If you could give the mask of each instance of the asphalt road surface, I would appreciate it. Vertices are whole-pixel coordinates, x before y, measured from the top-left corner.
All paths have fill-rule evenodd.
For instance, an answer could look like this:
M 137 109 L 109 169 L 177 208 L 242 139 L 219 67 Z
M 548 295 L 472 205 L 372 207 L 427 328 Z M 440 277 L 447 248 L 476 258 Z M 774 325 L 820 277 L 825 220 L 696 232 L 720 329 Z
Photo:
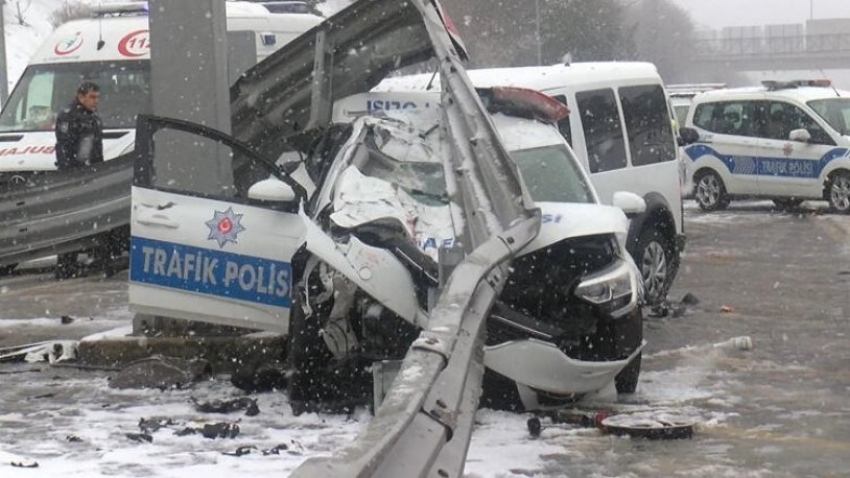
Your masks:
M 544 417 L 542 435 L 533 439 L 524 427 L 530 415 L 484 414 L 479 418 L 467 464 L 468 476 L 731 477 L 834 477 L 850 475 L 850 340 L 850 217 L 827 214 L 819 204 L 805 204 L 803 209 L 787 212 L 772 211 L 770 202 L 733 203 L 729 211 L 705 214 L 689 203 L 686 208 L 687 249 L 679 277 L 670 295 L 674 303 L 690 292 L 700 303 L 646 319 L 643 371 L 638 392 L 615 403 L 581 404 L 582 411 L 608 409 L 617 412 L 666 412 L 689 418 L 697 424 L 692 438 L 680 440 L 649 440 L 609 436 L 594 428 L 553 424 Z M 131 316 L 126 307 L 126 273 L 109 279 L 90 277 L 55 284 L 48 270 L 0 279 L 0 346 L 49 338 L 73 338 L 127 324 Z M 25 380 L 31 385 L 39 380 L 57 380 L 58 373 L 0 375 L 0 429 L 22 416 L 39 418 L 38 410 L 61 398 L 44 397 L 38 401 L 26 401 L 11 380 Z M 751 337 L 752 351 L 712 345 L 738 336 Z M 19 446 L 0 434 L 0 451 L 22 452 Z M 85 388 L 85 374 L 75 375 L 74 384 L 80 390 Z M 27 438 L 26 427 L 16 428 L 15 441 Z M 94 465 L 92 469 L 121 475 L 122 468 L 108 469 Z M 145 472 L 155 476 L 173 476 L 153 467 Z M 91 382 L 103 386 L 105 374 L 94 374 Z M 61 314 L 74 317 L 73 323 L 61 325 Z M 156 403 L 166 403 L 165 395 L 157 395 Z M 54 428 L 66 422 L 54 417 Z M 132 476 L 134 468 L 122 469 Z

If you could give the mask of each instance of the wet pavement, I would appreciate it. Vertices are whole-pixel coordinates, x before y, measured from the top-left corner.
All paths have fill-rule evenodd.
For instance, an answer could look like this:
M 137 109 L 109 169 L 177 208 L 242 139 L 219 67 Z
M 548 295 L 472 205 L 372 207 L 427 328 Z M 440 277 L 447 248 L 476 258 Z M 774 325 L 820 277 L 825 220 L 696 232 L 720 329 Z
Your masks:
M 467 464 L 468 477 L 536 476 L 609 477 L 850 477 L 850 320 L 850 217 L 826 214 L 811 208 L 785 213 L 772 212 L 769 202 L 733 203 L 729 211 L 703 214 L 691 204 L 686 208 L 687 253 L 670 299 L 679 299 L 690 291 L 700 300 L 681 316 L 647 317 L 643 374 L 637 393 L 614 404 L 584 405 L 589 410 L 608 408 L 618 411 L 671 411 L 699 421 L 692 439 L 656 441 L 604 435 L 598 429 L 552 425 L 545 419 L 541 437 L 532 439 L 524 425 L 529 416 L 489 412 L 479 413 Z M 115 475 L 188 476 L 191 470 L 241 474 L 264 469 L 259 457 L 239 462 L 219 457 L 236 443 L 185 441 L 154 435 L 163 445 L 157 448 L 122 440 L 141 416 L 169 412 L 186 421 L 195 416 L 185 409 L 189 392 L 112 392 L 105 389 L 109 374 L 53 369 L 44 365 L 0 365 L 0 381 L 22 385 L 0 387 L 0 451 L 34 454 L 44 465 L 79 470 L 78 476 L 107 473 Z M 127 324 L 131 315 L 126 309 L 126 274 L 107 279 L 89 277 L 56 284 L 46 272 L 0 279 L 0 347 L 24 339 L 73 338 Z M 279 471 L 291 469 L 302 457 L 333 450 L 355 434 L 360 424 L 342 417 L 290 417 L 282 394 L 264 394 L 259 405 L 280 415 L 274 420 L 265 412 L 261 419 L 241 418 L 260 449 L 284 438 L 298 443 L 298 455 L 290 455 Z M 233 390 L 220 382 L 201 386 L 205 399 L 233 396 Z M 751 336 L 753 350 L 711 346 L 737 336 Z M 67 442 L 67 433 L 93 423 L 91 434 L 82 436 L 91 447 Z M 77 316 L 73 323 L 61 326 L 60 315 Z M 74 411 L 66 410 L 74 402 L 92 404 Z M 0 468 L 0 476 L 7 476 L 9 468 Z

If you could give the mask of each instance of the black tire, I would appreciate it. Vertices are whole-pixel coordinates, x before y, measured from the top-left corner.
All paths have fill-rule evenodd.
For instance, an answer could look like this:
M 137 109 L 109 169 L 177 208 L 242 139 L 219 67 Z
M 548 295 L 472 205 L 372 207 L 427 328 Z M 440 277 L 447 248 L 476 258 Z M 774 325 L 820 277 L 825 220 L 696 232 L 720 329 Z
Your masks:
M 773 201 L 776 209 L 781 210 L 787 210 L 795 208 L 799 206 L 803 203 L 804 199 L 792 198 L 774 198 Z
M 842 214 L 850 214 L 850 172 L 844 171 L 839 171 L 832 174 L 829 179 L 825 192 L 825 197 L 829 204 L 831 211 Z
M 8 264 L 10 265 L 0 266 L 0 277 L 5 276 L 11 275 L 14 271 L 17 266 L 17 264 Z
M 54 273 L 55 279 L 60 281 L 80 276 L 81 270 L 81 266 L 77 262 L 77 252 L 69 253 L 59 254 L 57 258 L 57 264 Z
M 320 334 L 322 323 L 321 316 L 323 308 L 313 306 L 314 313 L 311 317 L 306 316 L 302 305 L 304 301 L 304 286 L 301 284 L 295 288 L 290 316 L 287 368 L 289 377 L 287 386 L 292 410 L 295 415 L 311 412 L 349 413 L 357 406 L 368 404 L 372 394 L 372 378 L 368 366 L 372 364 L 356 358 L 343 361 L 335 360 Z
M 705 170 L 697 173 L 694 180 L 694 197 L 700 208 L 705 211 L 709 211 L 723 210 L 729 205 L 730 199 L 726 190 L 725 185 L 717 173 Z
M 675 247 L 671 238 L 665 236 L 659 224 L 656 221 L 643 230 L 637 240 L 633 256 L 641 272 L 641 277 L 644 287 L 644 300 L 647 305 L 658 305 L 665 300 L 674 276 L 675 260 Z

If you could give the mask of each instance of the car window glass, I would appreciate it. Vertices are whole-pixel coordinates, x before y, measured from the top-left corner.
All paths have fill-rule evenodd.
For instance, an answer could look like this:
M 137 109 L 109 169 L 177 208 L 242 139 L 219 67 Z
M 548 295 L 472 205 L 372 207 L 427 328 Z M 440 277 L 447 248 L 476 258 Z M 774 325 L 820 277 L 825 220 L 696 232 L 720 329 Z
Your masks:
M 570 116 L 568 116 L 559 121 L 557 125 L 560 133 L 565 139 L 570 146 L 573 146 L 570 122 Z M 563 95 L 556 95 L 554 99 L 568 106 L 566 97 Z
M 619 93 L 626 125 L 626 131 L 628 136 L 632 165 L 637 166 L 675 160 L 676 155 L 673 138 L 672 125 L 663 89 L 660 85 L 640 85 L 620 88 Z
M 755 137 L 762 136 L 763 125 L 759 107 L 759 101 L 732 101 L 728 102 L 702 103 L 697 109 L 694 116 L 694 124 L 703 129 L 720 134 Z
M 827 133 L 823 129 L 814 119 L 797 106 L 785 102 L 771 101 L 769 105 L 765 135 L 766 138 L 779 140 L 789 140 L 790 132 L 797 129 L 804 129 L 809 131 L 813 142 L 820 144 L 833 144 Z
M 850 135 L 850 98 L 828 98 L 830 99 L 815 100 L 808 102 L 808 105 L 836 131 L 842 135 Z
M 594 199 L 589 186 L 585 180 L 577 161 L 567 147 L 562 144 L 510 151 L 510 156 L 516 163 L 534 201 L 554 202 L 593 203 Z
M 625 150 L 625 146 L 619 113 L 613 89 L 602 89 L 598 90 L 581 92 L 576 94 L 576 100 L 585 136 L 589 169 L 593 173 L 625 168 L 627 164 Z

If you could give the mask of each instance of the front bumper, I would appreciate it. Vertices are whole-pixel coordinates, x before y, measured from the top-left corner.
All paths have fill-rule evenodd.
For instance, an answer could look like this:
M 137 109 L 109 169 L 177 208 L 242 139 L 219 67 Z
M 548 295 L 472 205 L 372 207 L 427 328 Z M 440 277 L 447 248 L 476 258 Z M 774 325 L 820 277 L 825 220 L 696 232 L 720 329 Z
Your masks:
M 523 340 L 516 340 L 485 347 L 485 365 L 494 371 L 518 383 L 537 391 L 564 396 L 590 393 L 600 390 L 614 380 L 617 374 L 631 362 L 642 350 L 646 344 L 645 340 L 625 359 L 609 361 L 583 361 L 570 358 L 554 344 L 531 338 Z

